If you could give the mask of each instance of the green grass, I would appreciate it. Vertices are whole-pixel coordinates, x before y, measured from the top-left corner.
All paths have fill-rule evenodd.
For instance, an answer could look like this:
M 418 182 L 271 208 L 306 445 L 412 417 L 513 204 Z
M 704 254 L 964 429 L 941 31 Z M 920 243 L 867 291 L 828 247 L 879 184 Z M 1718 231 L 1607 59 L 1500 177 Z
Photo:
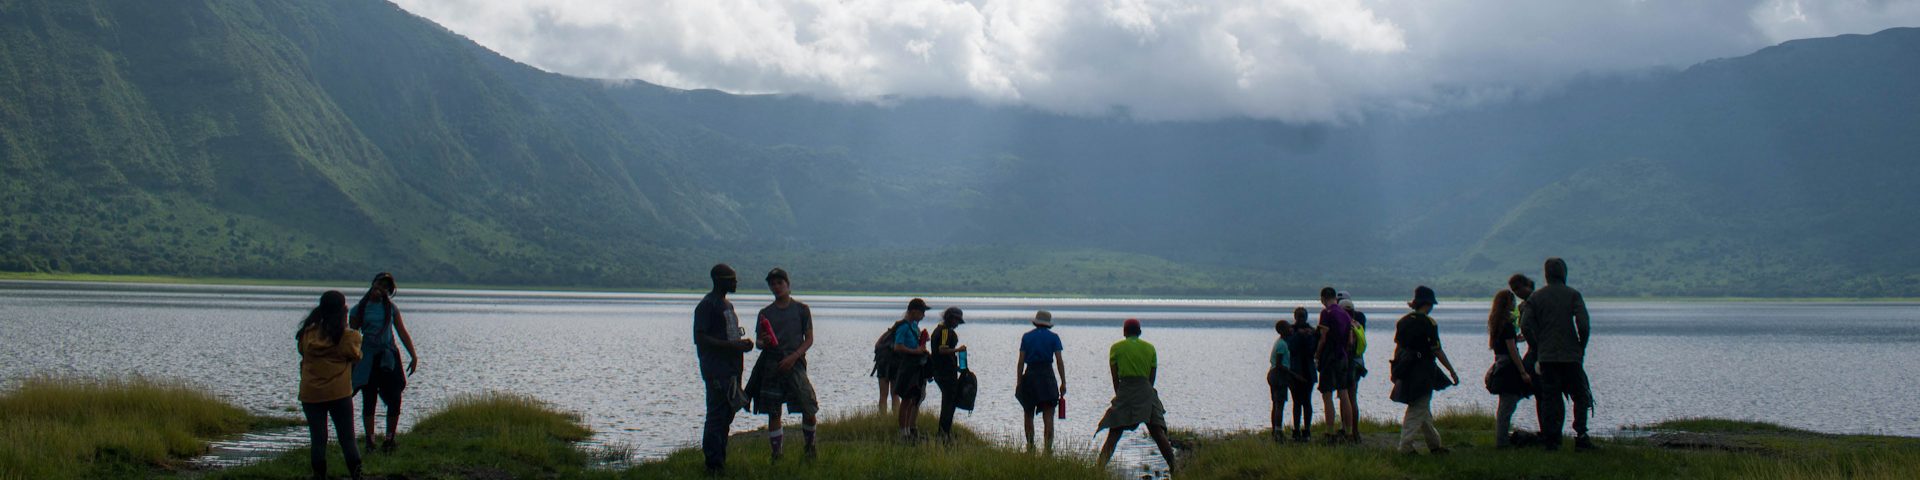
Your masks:
M 414 479 L 519 478 L 576 478 L 591 475 L 587 452 L 574 447 L 575 442 L 586 439 L 591 433 L 575 415 L 555 411 L 543 402 L 524 396 L 494 393 L 457 397 L 422 419 L 412 430 L 399 436 L 394 453 L 363 453 L 365 472 L 370 475 Z M 304 479 L 311 475 L 307 448 L 293 450 L 258 464 L 212 473 L 207 479 Z M 347 471 L 337 444 L 329 442 L 329 467 L 332 475 L 345 475 Z
M 1104 479 L 1108 476 L 1088 458 L 1064 455 L 1044 456 L 989 442 L 956 422 L 954 440 L 950 445 L 932 441 L 910 446 L 897 442 L 897 424 L 891 415 L 865 413 L 842 418 L 823 420 L 819 428 L 820 456 L 810 463 L 801 459 L 801 439 L 796 421 L 788 425 L 786 456 L 777 464 L 770 460 L 770 448 L 761 431 L 736 435 L 729 446 L 728 479 L 838 479 L 842 478 L 899 479 L 945 478 L 958 479 L 1042 478 L 1049 479 Z M 675 452 L 663 460 L 641 464 L 617 474 L 619 478 L 647 479 L 658 478 L 695 478 L 704 474 L 704 458 L 697 447 Z M 934 416 L 923 415 L 919 424 L 923 431 L 932 431 L 937 424 Z
M 205 452 L 207 438 L 240 433 L 257 428 L 292 424 L 288 421 L 257 417 L 200 389 L 178 382 L 135 377 L 111 379 L 84 379 L 39 376 L 25 378 L 0 397 L 0 479 L 139 477 L 181 467 L 181 458 Z
M 1677 448 L 1662 445 L 1658 437 L 1601 440 L 1603 451 L 1575 453 L 1565 449 L 1553 453 L 1533 449 L 1506 451 L 1492 449 L 1492 416 L 1477 412 L 1442 412 L 1435 420 L 1452 454 L 1411 456 L 1397 453 L 1398 426 L 1375 420 L 1366 421 L 1367 440 L 1362 446 L 1331 446 L 1319 444 L 1275 444 L 1258 432 L 1207 434 L 1181 432 L 1176 436 L 1186 463 L 1179 478 L 1468 479 L 1753 478 L 1770 479 L 1885 478 L 1920 478 L 1920 438 L 1820 434 L 1761 423 L 1713 419 L 1677 420 L 1641 427 L 1641 433 L 1693 435 L 1735 448 Z

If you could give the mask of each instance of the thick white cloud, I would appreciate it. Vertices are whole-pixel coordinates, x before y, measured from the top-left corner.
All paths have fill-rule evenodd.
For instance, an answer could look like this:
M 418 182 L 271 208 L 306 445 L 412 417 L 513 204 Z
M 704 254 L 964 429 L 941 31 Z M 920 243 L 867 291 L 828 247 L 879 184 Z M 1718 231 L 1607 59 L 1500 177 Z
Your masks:
M 1744 53 L 1785 40 L 1920 25 L 1920 0 L 1585 0 L 1565 1 L 1405 0 L 395 0 L 399 5 L 517 60 L 558 73 L 597 78 L 634 78 L 676 87 L 805 94 L 828 98 L 864 100 L 890 95 L 960 97 L 1087 115 L 1124 111 L 1141 118 L 1180 119 L 1243 116 L 1310 122 L 1351 120 L 1366 112 L 1425 109 L 1545 87 L 1577 74 L 1685 64 Z

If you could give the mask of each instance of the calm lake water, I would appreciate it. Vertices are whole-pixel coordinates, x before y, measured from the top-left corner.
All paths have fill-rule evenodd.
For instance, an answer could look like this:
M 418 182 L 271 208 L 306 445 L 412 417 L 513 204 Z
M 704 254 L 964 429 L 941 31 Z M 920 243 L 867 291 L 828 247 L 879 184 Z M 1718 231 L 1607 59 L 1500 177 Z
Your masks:
M 1760 420 L 1824 432 L 1920 435 L 1920 386 L 1909 373 L 1920 367 L 1920 305 L 1901 303 L 1796 303 L 1600 302 L 1592 306 L 1594 333 L 1587 364 L 1597 396 L 1596 433 L 1673 418 L 1707 416 Z M 402 290 L 398 299 L 423 360 L 409 386 L 403 427 L 457 394 L 499 390 L 531 395 L 583 415 L 601 443 L 629 446 L 643 459 L 697 444 L 703 404 L 690 336 L 691 311 L 698 295 Z M 324 289 L 0 282 L 0 379 L 32 374 L 113 375 L 135 374 L 186 379 L 258 412 L 281 414 L 296 406 L 297 364 L 291 330 Z M 1086 452 L 1098 447 L 1093 428 L 1111 395 L 1104 357 L 1124 318 L 1139 317 L 1161 360 L 1160 389 L 1172 426 L 1191 429 L 1233 430 L 1265 427 L 1268 405 L 1264 375 L 1273 321 L 1308 301 L 1029 299 L 939 298 L 927 298 L 936 310 L 955 305 L 966 310 L 968 321 L 959 331 L 982 385 L 976 412 L 961 412 L 957 421 L 1013 444 L 1021 435 L 1018 407 L 1012 396 L 1016 346 L 1035 309 L 1051 309 L 1066 349 L 1070 412 L 1059 428 L 1062 450 Z M 872 341 L 903 309 L 907 298 L 814 296 L 800 290 L 795 297 L 813 305 L 817 338 L 809 368 L 826 417 L 874 407 L 876 381 L 868 376 Z M 1495 400 L 1477 385 L 1492 357 L 1485 347 L 1486 302 L 1446 302 L 1435 313 L 1464 385 L 1438 393 L 1434 407 L 1492 410 Z M 1391 349 L 1392 322 L 1405 312 L 1404 300 L 1357 294 L 1371 321 L 1368 363 L 1376 371 L 1359 386 L 1363 415 L 1397 419 L 1403 408 L 1386 399 L 1390 386 L 1384 372 Z M 771 300 L 763 294 L 734 296 L 737 309 L 751 313 Z M 738 432 L 764 425 L 764 417 L 741 416 L 733 426 Z M 1515 421 L 1522 429 L 1535 427 L 1529 401 Z M 1128 442 L 1135 455 L 1151 443 Z

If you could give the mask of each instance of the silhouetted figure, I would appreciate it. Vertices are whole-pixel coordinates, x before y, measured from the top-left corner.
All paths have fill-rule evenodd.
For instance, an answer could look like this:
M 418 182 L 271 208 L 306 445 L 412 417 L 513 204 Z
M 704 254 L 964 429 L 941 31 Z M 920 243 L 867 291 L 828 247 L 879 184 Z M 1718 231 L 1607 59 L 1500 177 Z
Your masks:
M 1592 406 L 1592 394 L 1584 367 L 1585 351 L 1590 339 L 1589 315 L 1582 295 L 1576 290 L 1566 285 L 1568 271 L 1566 262 L 1558 257 L 1546 260 L 1544 269 L 1547 285 L 1532 293 L 1522 310 L 1520 329 L 1530 347 L 1530 353 L 1537 355 L 1538 363 L 1536 372 L 1539 385 L 1539 395 L 1536 400 L 1542 438 L 1548 450 L 1558 450 L 1562 441 L 1566 399 L 1570 399 L 1575 407 L 1573 429 L 1576 433 L 1575 450 L 1589 450 L 1597 448 L 1588 435 L 1588 416 Z
M 930 308 L 923 299 L 915 298 L 910 301 L 903 320 L 897 323 L 891 347 L 897 359 L 893 391 L 900 400 L 897 416 L 897 421 L 901 440 L 906 443 L 918 441 L 917 419 L 926 395 L 926 369 L 930 354 L 919 323 Z
M 1059 406 L 1067 390 L 1062 343 L 1058 335 L 1052 332 L 1053 321 L 1050 312 L 1042 310 L 1037 312 L 1032 322 L 1035 328 L 1024 334 L 1021 340 L 1016 368 L 1015 395 L 1023 410 L 1024 431 L 1028 452 L 1034 451 L 1034 414 L 1040 414 L 1044 424 L 1045 451 L 1050 454 L 1054 444 L 1054 416 L 1048 415 L 1049 411 Z
M 941 402 L 938 428 L 943 440 L 951 441 L 954 416 L 960 402 L 961 391 L 960 378 L 961 367 L 958 356 L 968 350 L 965 345 L 960 344 L 956 329 L 965 322 L 963 311 L 957 307 L 949 307 L 942 313 L 942 323 L 932 332 L 930 348 L 932 350 L 931 369 L 934 383 L 941 389 Z
M 706 416 L 702 433 L 702 446 L 707 470 L 711 473 L 718 473 L 724 470 L 730 427 L 738 411 L 747 405 L 741 388 L 744 352 L 754 349 L 753 340 L 745 338 L 733 305 L 726 295 L 737 291 L 737 273 L 727 264 L 716 264 L 710 271 L 712 289 L 693 310 L 693 337 L 706 397 Z
M 1313 407 L 1314 389 L 1318 376 L 1317 362 L 1314 353 L 1319 343 L 1319 337 L 1314 327 L 1307 323 L 1308 313 L 1304 307 L 1296 307 L 1293 314 L 1292 334 L 1287 340 L 1291 352 L 1292 370 L 1298 380 L 1290 384 L 1290 396 L 1293 400 L 1293 439 L 1299 443 L 1311 440 L 1311 428 L 1314 411 Z
M 1413 300 L 1408 304 L 1413 311 L 1404 316 L 1395 324 L 1395 350 L 1391 367 L 1391 378 L 1394 385 L 1391 400 L 1407 405 L 1398 446 L 1403 453 L 1415 453 L 1415 440 L 1423 437 L 1430 453 L 1439 454 L 1447 453 L 1434 422 L 1431 406 L 1432 394 L 1458 383 L 1458 376 L 1442 348 L 1436 321 L 1430 315 L 1431 310 L 1437 303 L 1435 292 L 1427 286 L 1416 287 Z M 1440 366 L 1446 369 L 1443 377 Z
M 1100 466 L 1107 465 L 1122 435 L 1127 431 L 1144 424 L 1170 469 L 1174 466 L 1175 460 L 1167 433 L 1164 407 L 1155 388 L 1157 381 L 1157 354 L 1153 346 L 1139 338 L 1142 334 L 1142 323 L 1136 319 L 1127 319 L 1123 325 L 1124 339 L 1111 345 L 1109 355 L 1109 365 L 1115 396 L 1098 426 L 1109 431 L 1099 457 Z
M 355 362 L 361 359 L 361 334 L 348 328 L 347 310 L 344 294 L 328 290 L 300 324 L 296 334 L 297 350 L 301 356 L 299 399 L 308 424 L 310 436 L 310 463 L 314 478 L 327 478 L 326 452 L 328 421 L 332 421 L 349 471 L 354 479 L 361 479 L 361 459 L 355 444 L 352 420 L 352 372 Z
M 1487 325 L 1489 341 L 1488 345 L 1494 357 L 1486 382 L 1488 392 L 1498 397 L 1496 413 L 1496 448 L 1506 448 L 1510 446 L 1511 421 L 1519 401 L 1533 394 L 1533 378 L 1517 348 L 1518 336 L 1518 303 L 1515 290 L 1523 290 L 1531 294 L 1530 280 L 1520 274 L 1509 279 L 1509 289 L 1498 291 L 1492 302 Z
M 374 278 L 369 289 L 349 313 L 351 324 L 363 334 L 362 350 L 363 356 L 355 366 L 353 373 L 353 384 L 362 396 L 362 419 L 367 433 L 365 440 L 368 451 L 374 451 L 375 397 L 386 407 L 386 436 L 380 447 L 381 451 L 390 452 L 396 447 L 396 438 L 404 391 L 409 376 L 416 370 L 419 361 L 412 338 L 405 325 L 403 317 L 393 300 L 397 293 L 397 284 L 392 274 L 382 272 Z M 401 369 L 400 355 L 393 342 L 396 332 L 409 358 L 405 368 Z
M 775 268 L 765 277 L 769 288 L 775 298 L 774 302 L 760 310 L 756 324 L 756 344 L 761 351 L 746 389 L 756 413 L 768 415 L 767 429 L 772 460 L 777 462 L 783 455 L 783 408 L 802 414 L 806 459 L 817 457 L 816 434 L 818 404 L 814 389 L 807 374 L 806 354 L 814 343 L 813 322 L 809 306 L 792 298 L 789 276 L 783 269 Z
M 1353 390 L 1356 379 L 1353 359 L 1354 338 L 1352 317 L 1338 304 L 1336 291 L 1330 287 L 1321 289 L 1320 298 L 1323 307 L 1316 330 L 1321 339 L 1315 353 L 1320 369 L 1319 388 L 1325 403 L 1325 424 L 1337 424 L 1339 429 L 1331 433 L 1331 441 L 1356 441 L 1358 437 L 1358 421 Z M 1336 398 L 1338 402 L 1338 420 L 1335 416 Z

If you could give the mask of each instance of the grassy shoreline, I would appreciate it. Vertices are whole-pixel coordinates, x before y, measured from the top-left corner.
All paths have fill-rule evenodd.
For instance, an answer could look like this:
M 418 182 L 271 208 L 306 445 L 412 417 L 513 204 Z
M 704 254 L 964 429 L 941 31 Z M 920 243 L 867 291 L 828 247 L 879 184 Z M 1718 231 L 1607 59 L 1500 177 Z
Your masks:
M 197 277 L 20 272 L 0 271 L 0 281 L 172 285 L 295 287 L 334 288 L 357 288 L 364 285 L 365 280 L 316 280 Z M 1168 300 L 1224 300 L 1228 301 L 1269 300 L 1273 297 L 1251 296 L 1095 295 L 1068 293 L 923 292 L 837 291 L 806 291 L 810 295 L 873 297 L 1007 298 L 1016 299 L 1058 298 L 1063 299 Z M 1591 302 L 1732 303 L 1911 303 L 1920 302 L 1920 297 L 1878 297 L 1864 298 L 1842 297 L 1601 297 L 1588 297 Z M 642 293 L 695 294 L 706 292 L 700 289 L 635 289 L 593 286 L 544 286 L 465 284 L 421 282 L 408 282 L 407 288 L 429 290 L 467 290 L 564 293 Z M 1480 302 L 1488 299 L 1475 297 L 1442 296 L 1443 302 Z

